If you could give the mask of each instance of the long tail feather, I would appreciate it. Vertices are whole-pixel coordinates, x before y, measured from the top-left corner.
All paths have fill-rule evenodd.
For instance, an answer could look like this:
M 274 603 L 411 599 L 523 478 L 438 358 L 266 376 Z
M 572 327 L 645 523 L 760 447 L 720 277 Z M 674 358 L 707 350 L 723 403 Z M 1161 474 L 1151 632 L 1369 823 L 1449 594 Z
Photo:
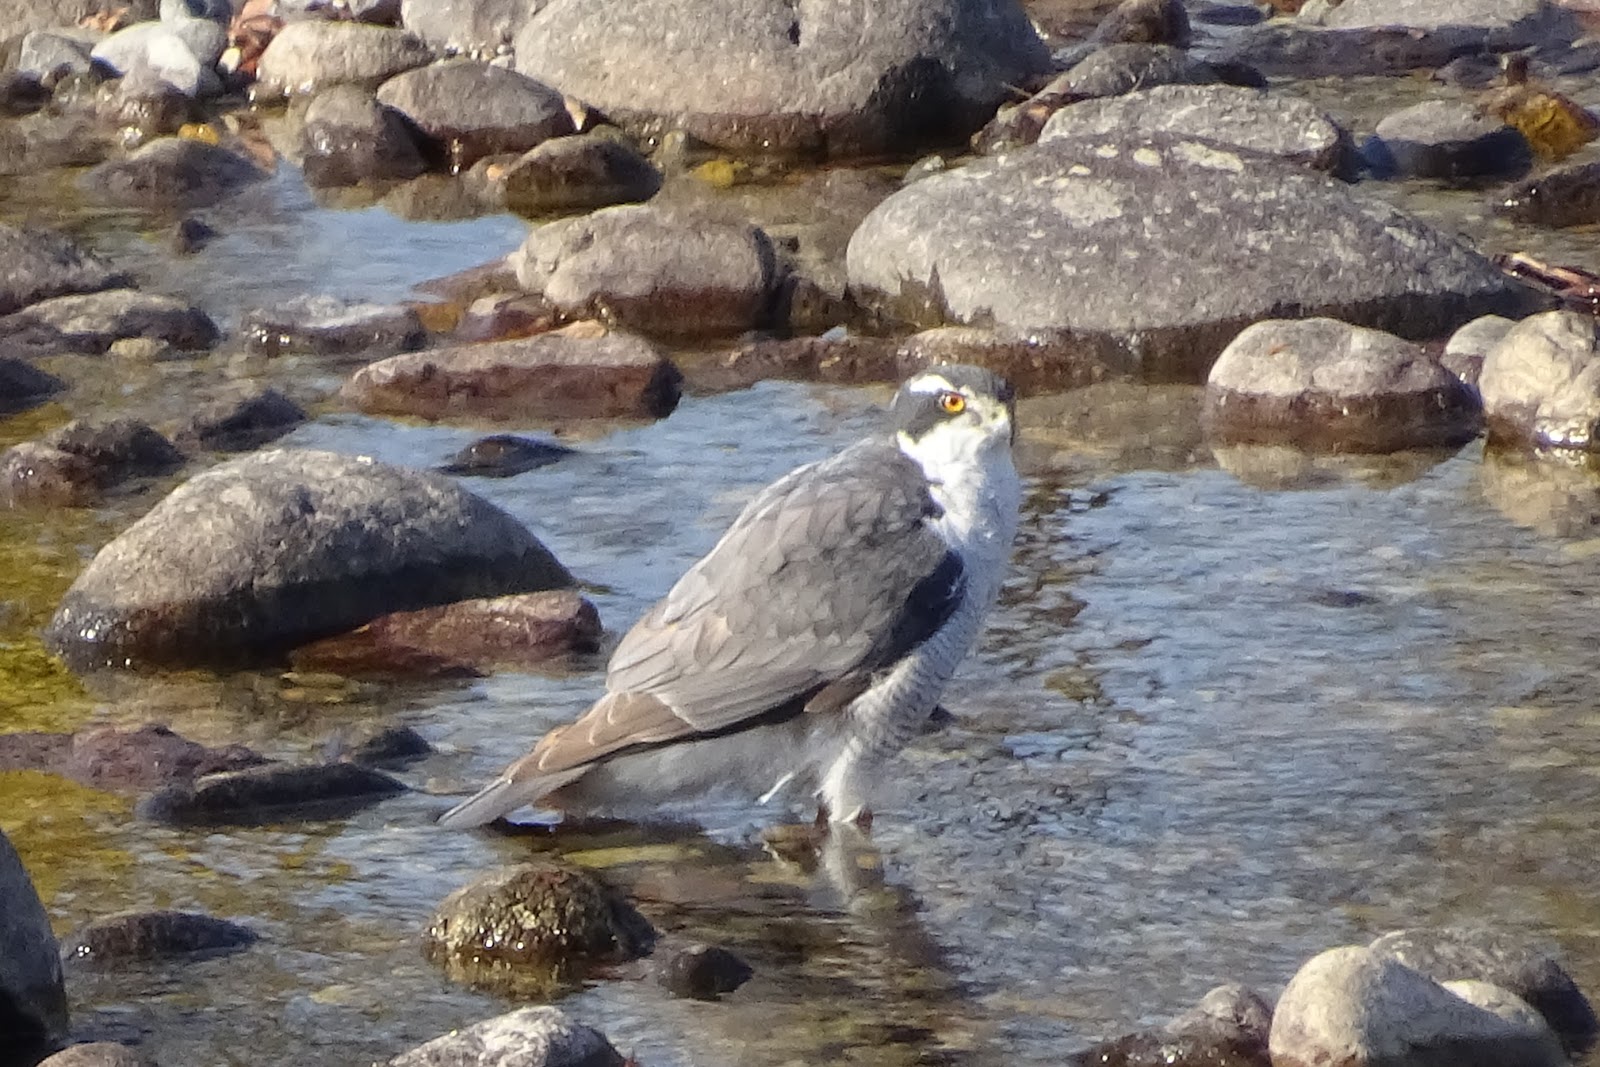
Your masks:
M 466 829 L 486 824 L 523 806 L 534 802 L 580 777 L 589 768 L 581 767 L 551 774 L 522 777 L 515 776 L 511 771 L 492 782 L 477 794 L 446 812 L 438 820 L 438 825 L 446 829 Z

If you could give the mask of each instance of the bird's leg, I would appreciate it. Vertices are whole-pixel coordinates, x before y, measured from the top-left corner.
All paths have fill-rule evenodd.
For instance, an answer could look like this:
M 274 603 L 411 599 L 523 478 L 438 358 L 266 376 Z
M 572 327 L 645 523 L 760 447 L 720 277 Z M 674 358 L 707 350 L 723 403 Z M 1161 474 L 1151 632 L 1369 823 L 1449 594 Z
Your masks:
M 820 834 L 826 834 L 831 823 L 831 816 L 828 807 L 825 803 L 819 803 L 813 825 L 815 830 Z
M 870 834 L 874 817 L 872 811 L 866 808 L 862 808 L 856 815 L 852 821 L 858 830 L 865 834 Z

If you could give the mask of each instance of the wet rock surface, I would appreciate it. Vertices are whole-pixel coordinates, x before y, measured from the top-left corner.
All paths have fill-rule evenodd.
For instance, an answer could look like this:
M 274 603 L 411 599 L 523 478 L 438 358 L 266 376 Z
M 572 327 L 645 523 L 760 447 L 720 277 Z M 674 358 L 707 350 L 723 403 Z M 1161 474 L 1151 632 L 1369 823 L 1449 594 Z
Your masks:
M 370 414 L 401 414 L 433 419 L 462 418 L 497 419 L 555 418 L 660 418 L 670 413 L 678 401 L 680 377 L 674 365 L 656 347 L 641 338 L 586 322 L 526 338 L 446 347 L 391 357 L 361 369 L 346 382 L 341 394 L 348 404 Z
M 148 210 L 197 208 L 214 204 L 267 177 L 253 161 L 230 149 L 182 137 L 162 137 L 139 148 L 123 159 L 111 160 L 89 169 L 80 180 L 85 192 L 108 204 Z
M 63 346 L 94 353 L 105 352 L 116 341 L 128 338 L 149 338 L 162 341 L 178 349 L 201 350 L 210 348 L 220 337 L 220 329 L 205 312 L 180 299 L 128 289 L 113 289 L 95 293 L 64 296 L 43 300 L 0 320 L 0 331 L 44 327 L 56 332 Z
M 559 860 L 540 860 L 489 874 L 449 895 L 439 905 L 423 936 L 427 956 L 455 979 L 506 992 L 555 989 L 581 975 L 588 966 L 632 960 L 648 954 L 656 938 L 653 927 L 626 899 L 595 875 Z
M 306 182 L 318 187 L 355 185 L 364 181 L 405 180 L 423 173 L 428 167 L 415 136 L 397 111 L 378 101 L 371 93 L 352 85 L 338 85 L 316 95 L 308 107 L 300 138 Z
M 435 608 L 382 616 L 354 631 L 301 646 L 291 655 L 296 667 L 340 673 L 439 676 L 486 673 L 496 667 L 521 668 L 598 650 L 602 629 L 595 606 L 572 590 L 552 590 L 480 600 L 467 600 Z
M 1510 329 L 1499 342 L 1485 354 L 1478 380 L 1490 441 L 1522 446 L 1593 450 L 1600 425 L 1600 361 L 1597 357 L 1596 326 L 1591 316 L 1559 310 L 1531 316 Z
M 225 452 L 248 451 L 258 448 L 290 432 L 311 418 L 301 406 L 272 387 L 248 387 L 212 401 L 185 421 L 175 433 L 174 440 L 181 447 Z
M 1600 222 L 1600 163 L 1584 163 L 1564 167 L 1539 174 L 1495 194 L 1490 199 L 1491 208 L 1498 214 L 1518 221 L 1553 227 L 1576 226 Z
M 6 1025 L 0 1036 L 0 1054 L 20 1059 L 47 1048 L 64 1035 L 69 1017 L 57 943 L 41 901 L 18 854 L 4 832 L 0 830 L 0 1018 Z
M 608 134 L 588 133 L 552 139 L 534 148 L 506 167 L 501 181 L 502 195 L 507 209 L 530 216 L 592 210 L 598 207 L 649 200 L 661 187 L 663 177 L 647 157 L 624 139 Z
M 377 355 L 415 349 L 423 343 L 426 334 L 417 312 L 410 306 L 346 300 L 323 294 L 295 298 L 272 306 L 252 309 L 243 316 L 240 329 L 252 351 L 269 356 L 295 353 L 322 356 Z
M 1221 354 L 1209 373 L 1204 418 L 1209 435 L 1224 442 L 1264 443 L 1279 442 L 1363 452 L 1383 452 L 1458 445 L 1477 436 L 1482 424 L 1482 406 L 1470 387 L 1421 347 L 1387 333 L 1359 328 L 1329 319 L 1260 322 L 1244 330 Z
M 189 782 L 177 782 L 141 798 L 135 812 L 143 819 L 174 826 L 253 826 L 287 822 L 320 821 L 344 818 L 407 790 L 405 784 L 378 770 L 343 761 L 293 766 L 274 764 L 208 775 Z
M 1526 1004 L 1506 1011 L 1511 1017 L 1478 1005 L 1396 960 L 1361 947 L 1331 949 L 1307 962 L 1282 993 L 1273 1020 L 1270 1041 L 1272 1064 L 1296 1067 L 1339 1061 L 1419 1065 L 1445 1058 L 1464 1067 L 1555 1067 L 1568 1061 L 1553 1033 Z M 1515 999 L 1507 992 L 1496 1003 L 1504 1005 Z M 1482 991 L 1462 990 L 1479 997 Z
M 330 453 L 279 450 L 247 456 L 206 472 L 186 482 L 98 554 L 64 597 L 47 634 L 59 654 L 76 663 L 189 662 L 270 657 L 293 645 L 363 623 L 380 614 L 481 595 L 564 586 L 571 578 L 549 552 L 514 519 L 444 478 Z
M 601 316 L 647 334 L 687 337 L 737 333 L 764 324 L 770 313 L 778 266 L 769 236 L 751 224 L 704 216 L 694 211 L 643 205 L 622 205 L 537 227 L 508 261 L 524 289 L 544 296 L 570 317 Z
M 754 975 L 751 966 L 734 953 L 720 946 L 697 944 L 683 947 L 657 963 L 658 981 L 675 996 L 698 1000 L 715 1000 L 726 994 L 734 992 Z
M 14 413 L 44 402 L 51 396 L 65 388 L 65 384 L 59 379 L 35 368 L 22 360 L 0 355 L 0 415 Z
M 431 152 L 453 172 L 465 169 L 485 156 L 527 151 L 547 141 L 575 131 L 561 94 L 548 86 L 516 72 L 471 60 L 457 59 L 416 69 L 391 78 L 378 89 L 377 100 L 404 116 L 424 137 Z
M 94 788 L 108 790 L 145 790 L 208 774 L 260 765 L 268 761 L 248 748 L 237 744 L 214 749 L 181 736 L 159 723 L 134 728 L 92 727 L 74 734 L 33 732 L 0 734 L 0 770 L 36 769 L 58 774 Z
M 97 291 L 128 284 L 130 276 L 70 237 L 41 229 L 0 225 L 0 289 L 0 314 L 7 314 L 50 297 Z
M 62 955 L 67 960 L 106 966 L 117 966 L 139 961 L 198 955 L 216 955 L 245 948 L 255 943 L 259 936 L 247 926 L 199 913 L 169 910 L 123 912 L 95 920 L 73 931 L 63 942 Z
M 1428 100 L 1385 117 L 1378 125 L 1375 136 L 1363 146 L 1362 153 L 1367 165 L 1380 177 L 1404 176 L 1462 182 L 1523 175 L 1532 166 L 1532 150 L 1521 132 L 1467 104 Z
M 438 469 L 442 472 L 459 476 L 510 477 L 553 464 L 573 454 L 574 450 L 556 442 L 506 434 L 496 434 L 478 439 L 464 448 Z
M 1011 89 L 1047 71 L 1048 55 L 1021 8 L 1008 0 L 894 0 L 876 5 L 869 20 L 847 5 L 797 9 L 778 0 L 718 0 L 711 4 L 666 0 L 630 0 L 622 7 L 602 11 L 586 3 L 555 0 L 521 25 L 514 42 L 517 69 L 596 108 L 624 127 L 641 130 L 681 129 L 709 144 L 734 152 L 834 158 L 877 155 L 961 139 L 982 124 Z M 741 70 L 735 79 L 723 74 L 729 59 Z
M 520 1067 L 623 1067 L 627 1061 L 600 1032 L 576 1022 L 561 1010 L 553 1007 L 524 1007 L 505 1015 L 483 1021 L 438 1038 L 389 1060 L 388 1067 L 465 1067 L 489 1064 L 514 1064 Z
M 853 292 L 906 320 L 989 326 L 1032 337 L 1055 348 L 1063 361 L 1086 361 L 1152 380 L 1198 380 L 1238 330 L 1284 306 L 1418 338 L 1441 334 L 1482 313 L 1518 314 L 1538 300 L 1468 248 L 1380 204 L 1356 199 L 1336 182 L 1275 160 L 1205 142 L 1153 135 L 1144 137 L 1065 139 L 926 179 L 890 197 L 867 217 L 850 241 L 848 263 Z M 1114 259 L 1099 253 L 1107 246 L 1122 250 Z
M 1130 1035 L 1097 1045 L 1068 1059 L 1074 1067 L 1263 1067 L 1273 1067 L 1268 1053 L 1268 1041 L 1273 1009 L 1256 993 L 1235 983 L 1211 989 L 1200 1004 L 1156 1031 Z

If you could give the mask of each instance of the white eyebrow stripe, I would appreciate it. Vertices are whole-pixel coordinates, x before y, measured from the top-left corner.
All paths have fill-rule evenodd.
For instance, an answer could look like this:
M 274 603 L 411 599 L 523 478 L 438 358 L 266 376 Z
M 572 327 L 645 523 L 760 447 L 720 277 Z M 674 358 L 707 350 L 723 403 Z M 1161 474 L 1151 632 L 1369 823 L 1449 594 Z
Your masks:
M 941 375 L 929 374 L 907 383 L 906 388 L 909 392 L 928 394 L 942 392 L 962 392 Z

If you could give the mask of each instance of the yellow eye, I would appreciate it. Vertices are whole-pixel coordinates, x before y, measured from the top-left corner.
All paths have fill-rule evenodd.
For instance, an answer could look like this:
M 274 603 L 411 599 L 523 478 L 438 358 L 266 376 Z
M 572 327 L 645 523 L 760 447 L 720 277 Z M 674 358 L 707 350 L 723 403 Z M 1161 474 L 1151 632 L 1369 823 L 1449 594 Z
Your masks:
M 938 401 L 941 410 L 950 415 L 959 414 L 965 410 L 967 405 L 964 397 L 958 393 L 946 391 L 939 394 Z

